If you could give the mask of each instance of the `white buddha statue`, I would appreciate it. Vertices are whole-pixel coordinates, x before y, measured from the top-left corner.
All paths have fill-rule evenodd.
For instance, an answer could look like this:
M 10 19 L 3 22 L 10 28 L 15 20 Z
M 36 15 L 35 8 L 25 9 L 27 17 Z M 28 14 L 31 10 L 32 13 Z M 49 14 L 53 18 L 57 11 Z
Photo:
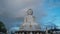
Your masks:
M 27 15 L 24 19 L 24 23 L 22 24 L 22 28 L 20 29 L 28 30 L 26 29 L 31 30 L 36 29 L 34 30 L 39 29 L 38 25 L 39 26 L 35 21 L 35 17 L 33 15 L 33 11 L 34 10 L 30 9 L 27 11 Z
M 34 18 L 32 9 L 29 9 L 27 12 L 27 16 L 25 17 L 24 22 L 29 23 L 27 22 L 31 23 L 34 22 Z

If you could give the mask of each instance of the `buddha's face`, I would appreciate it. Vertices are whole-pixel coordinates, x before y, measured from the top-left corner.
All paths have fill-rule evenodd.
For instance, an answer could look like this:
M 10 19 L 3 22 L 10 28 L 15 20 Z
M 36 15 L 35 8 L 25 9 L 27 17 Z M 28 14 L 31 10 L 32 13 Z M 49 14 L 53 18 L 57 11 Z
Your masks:
M 30 8 L 27 12 L 28 15 L 32 15 L 33 13 L 33 12 Z

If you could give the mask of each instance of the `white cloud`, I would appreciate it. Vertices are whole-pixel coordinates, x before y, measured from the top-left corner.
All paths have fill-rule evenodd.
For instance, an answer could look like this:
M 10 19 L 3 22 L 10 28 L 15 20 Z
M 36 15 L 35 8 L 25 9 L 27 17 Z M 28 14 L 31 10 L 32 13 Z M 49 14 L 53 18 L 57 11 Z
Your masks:
M 25 10 L 24 9 L 28 8 L 26 9 L 31 8 L 35 8 L 36 6 L 37 5 L 38 5 L 39 0 L 5 0 L 3 1 L 2 1 L 5 6 L 3 9 L 1 7 L 0 10 L 0 15 L 6 17 L 21 17 L 25 15 Z M 1 6 L 2 7 L 2 3 Z

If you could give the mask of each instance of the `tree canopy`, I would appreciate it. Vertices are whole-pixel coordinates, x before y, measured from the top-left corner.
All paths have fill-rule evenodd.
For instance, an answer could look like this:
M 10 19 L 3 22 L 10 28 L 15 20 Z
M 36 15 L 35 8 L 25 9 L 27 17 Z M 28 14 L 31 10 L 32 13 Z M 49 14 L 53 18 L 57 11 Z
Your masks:
M 7 31 L 7 30 L 3 22 L 1 20 L 0 23 L 0 32 L 6 33 Z

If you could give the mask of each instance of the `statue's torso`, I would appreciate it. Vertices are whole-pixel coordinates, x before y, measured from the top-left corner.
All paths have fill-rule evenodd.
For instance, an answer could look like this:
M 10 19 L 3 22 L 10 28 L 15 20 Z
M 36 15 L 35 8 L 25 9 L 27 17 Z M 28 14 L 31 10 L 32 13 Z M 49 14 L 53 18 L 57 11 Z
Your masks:
M 32 15 L 28 15 L 26 18 L 26 22 L 31 22 L 29 23 L 34 22 L 34 17 Z

